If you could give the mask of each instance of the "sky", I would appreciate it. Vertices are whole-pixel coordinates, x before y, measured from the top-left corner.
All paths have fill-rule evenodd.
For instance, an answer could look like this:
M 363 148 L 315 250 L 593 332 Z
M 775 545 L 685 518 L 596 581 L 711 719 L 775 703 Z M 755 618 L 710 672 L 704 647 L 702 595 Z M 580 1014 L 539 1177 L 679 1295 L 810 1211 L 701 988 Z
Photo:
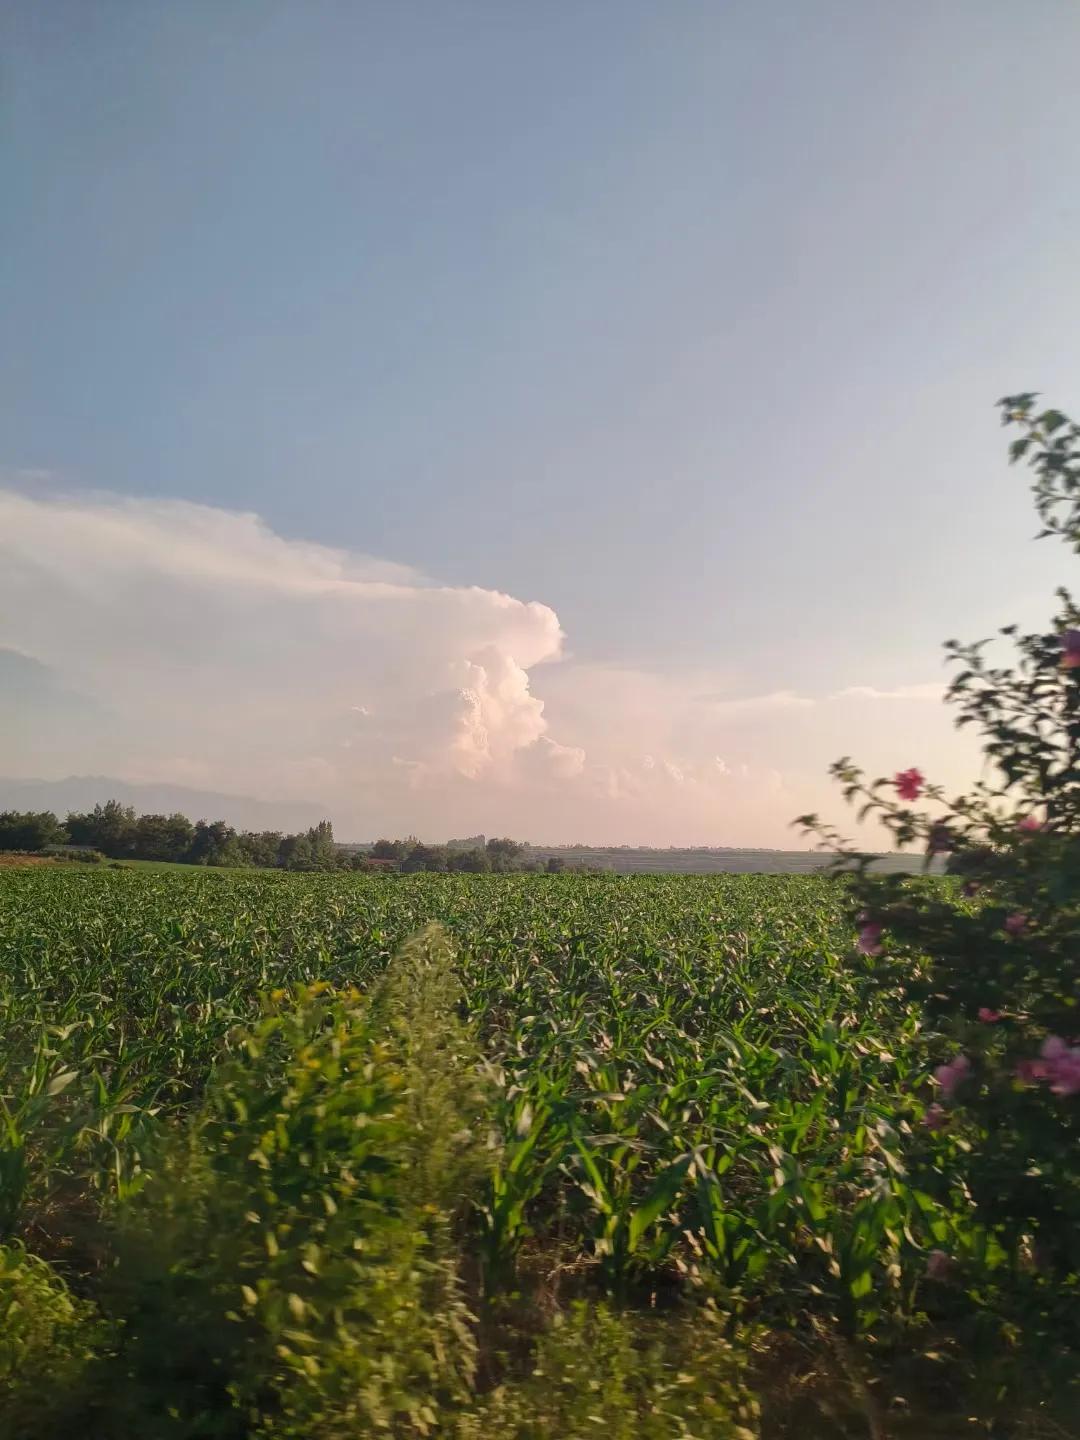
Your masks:
M 863 0 L 617 0 L 412 3 L 6 0 L 0 27 L 0 773 L 19 777 L 100 774 L 325 805 L 342 838 L 508 832 L 540 842 L 791 845 L 790 818 L 810 808 L 845 818 L 825 768 L 842 753 L 883 774 L 914 764 L 954 789 L 976 777 L 980 757 L 941 705 L 944 638 L 977 638 L 1012 620 L 1041 625 L 1076 559 L 1036 532 L 1024 475 L 1008 468 L 994 400 L 1023 388 L 1080 409 L 1080 195 L 1074 177 L 1080 146 L 1080 7 L 1071 0 Z

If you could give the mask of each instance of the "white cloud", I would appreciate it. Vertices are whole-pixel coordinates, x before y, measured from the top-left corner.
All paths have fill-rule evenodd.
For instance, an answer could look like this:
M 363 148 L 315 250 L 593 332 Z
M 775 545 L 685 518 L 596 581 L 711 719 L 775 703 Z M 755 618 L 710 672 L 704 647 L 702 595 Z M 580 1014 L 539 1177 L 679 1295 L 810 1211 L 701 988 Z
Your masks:
M 534 772 L 541 778 L 564 780 L 574 779 L 583 773 L 586 761 L 586 751 L 580 747 L 564 745 L 545 735 L 540 737 L 536 744 L 522 754 L 521 763 L 523 767 L 531 765 L 535 767 Z
M 103 733 L 72 736 L 76 748 L 123 749 L 126 770 L 148 771 L 156 761 L 180 774 L 240 786 L 332 794 L 335 788 L 387 768 L 393 754 L 424 775 L 509 776 L 516 758 L 548 739 L 542 703 L 530 690 L 528 670 L 559 655 L 563 638 L 554 611 L 489 590 L 438 586 L 409 569 L 332 548 L 282 539 L 255 517 L 185 503 L 142 501 L 103 496 L 48 500 L 0 491 L 0 643 L 31 656 L 109 712 Z M 564 775 L 578 764 L 574 752 L 547 746 L 544 761 Z
M 840 700 L 849 699 L 875 701 L 941 701 L 945 693 L 945 686 L 938 682 L 926 682 L 899 686 L 892 688 L 884 689 L 863 685 L 850 686 L 836 692 L 832 698 Z
M 942 716 L 943 744 L 912 746 L 910 700 L 937 698 L 941 686 L 853 687 L 815 697 L 784 688 L 755 691 L 745 676 L 579 662 L 562 658 L 563 635 L 554 610 L 485 588 L 442 585 L 407 566 L 275 535 L 258 517 L 193 504 L 92 495 L 61 497 L 0 490 L 0 650 L 9 656 L 0 670 L 0 771 L 22 776 L 85 773 L 192 784 L 268 798 L 320 801 L 350 838 L 411 831 L 433 837 L 481 831 L 601 842 L 784 844 L 792 813 L 838 809 L 824 772 L 836 755 L 854 752 L 874 770 L 913 764 L 952 784 L 958 743 Z M 858 720 L 873 700 L 873 725 Z
M 817 702 L 813 698 L 801 695 L 789 690 L 780 690 L 757 695 L 730 697 L 710 694 L 701 696 L 701 701 L 710 708 L 713 714 L 720 716 L 750 716 L 772 711 L 812 708 Z

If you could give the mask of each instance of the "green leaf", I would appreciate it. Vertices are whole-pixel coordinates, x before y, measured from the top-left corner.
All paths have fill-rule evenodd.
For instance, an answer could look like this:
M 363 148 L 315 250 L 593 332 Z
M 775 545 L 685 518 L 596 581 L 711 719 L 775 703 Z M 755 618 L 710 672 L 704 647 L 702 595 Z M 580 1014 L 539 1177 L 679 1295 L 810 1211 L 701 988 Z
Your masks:
M 681 1187 L 683 1180 L 692 1161 L 692 1156 L 685 1155 L 661 1172 L 631 1217 L 628 1229 L 628 1248 L 633 1253 L 646 1230 L 671 1206 Z
M 849 1289 L 852 1296 L 856 1300 L 861 1298 L 870 1292 L 872 1288 L 872 1275 L 869 1269 L 861 1272 L 850 1284 Z

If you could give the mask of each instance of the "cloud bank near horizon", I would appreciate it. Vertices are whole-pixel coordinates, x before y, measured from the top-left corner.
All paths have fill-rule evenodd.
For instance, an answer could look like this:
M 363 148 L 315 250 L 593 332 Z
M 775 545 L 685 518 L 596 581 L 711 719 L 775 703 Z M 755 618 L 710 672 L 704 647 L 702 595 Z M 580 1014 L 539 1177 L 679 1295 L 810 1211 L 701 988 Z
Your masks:
M 77 772 L 188 784 L 285 800 L 318 799 L 350 838 L 410 830 L 435 837 L 475 830 L 507 830 L 536 840 L 644 843 L 783 844 L 792 814 L 832 803 L 822 771 L 830 758 L 865 741 L 886 768 L 910 761 L 911 708 L 941 697 L 940 684 L 855 685 L 816 698 L 778 686 L 740 695 L 714 671 L 672 673 L 568 660 L 560 621 L 551 607 L 477 586 L 444 586 L 404 565 L 277 535 L 257 517 L 198 504 L 93 494 L 63 495 L 0 489 L 0 729 L 6 774 L 51 777 Z M 925 769 L 939 759 L 950 773 L 970 758 L 938 715 L 925 726 L 940 734 L 918 757 Z

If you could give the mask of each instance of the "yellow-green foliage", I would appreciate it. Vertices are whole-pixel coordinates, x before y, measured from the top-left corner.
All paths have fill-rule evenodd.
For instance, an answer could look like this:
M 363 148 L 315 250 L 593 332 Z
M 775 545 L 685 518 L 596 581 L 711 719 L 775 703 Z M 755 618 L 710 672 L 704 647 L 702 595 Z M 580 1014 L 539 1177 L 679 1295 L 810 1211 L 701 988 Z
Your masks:
M 433 923 L 400 948 L 373 998 L 373 1016 L 383 1024 L 404 1084 L 402 1113 L 406 1122 L 406 1143 L 410 1151 L 410 1196 L 425 1214 L 455 1217 L 481 1176 L 491 1145 L 486 1145 L 486 1109 L 490 1096 L 480 1078 L 480 1053 L 472 1036 L 458 1016 L 466 1004 L 461 984 L 453 969 L 454 954 L 446 934 Z
M 0 1228 L 65 1259 L 65 1272 L 112 1324 L 67 1417 L 21 1431 L 20 1440 L 77 1432 L 91 1439 L 447 1434 L 547 1435 L 578 1420 L 543 1356 L 574 1333 L 562 1326 L 540 1345 L 541 1379 L 525 1363 L 553 1294 L 615 1299 L 636 1376 L 661 1333 L 675 1375 L 712 1376 L 712 1360 L 679 1366 L 678 1314 L 708 1295 L 733 1319 L 751 1313 L 762 1327 L 802 1335 L 842 1331 L 868 1354 L 953 1356 L 950 1374 L 993 1373 L 984 1408 L 998 1408 L 1007 1350 L 1038 1391 L 1046 1370 L 1075 1373 L 1075 1283 L 1056 1284 L 1029 1246 L 1015 1257 L 984 1222 L 963 1183 L 979 1128 L 961 1113 L 942 1129 L 923 1123 L 934 1093 L 920 1008 L 854 950 L 845 887 L 825 877 L 300 876 L 52 870 L 0 873 Z M 608 1367 L 577 1367 L 605 1427 L 620 1405 L 646 1435 L 655 1412 L 615 1346 Z M 662 1367 L 649 1393 L 666 1384 L 693 1436 L 709 1399 Z M 606 1319 L 577 1324 L 599 1355 Z
M 159 1158 L 153 1180 L 119 1215 L 116 1274 L 108 1304 L 123 1337 L 111 1434 L 270 1436 L 326 1440 L 377 1433 L 421 1435 L 433 1431 L 442 1408 L 466 1398 L 473 1367 L 473 1336 L 444 1237 L 450 1215 L 461 1206 L 459 1166 L 439 1172 L 421 1162 L 431 1128 L 451 1139 L 468 1127 L 472 1117 L 456 1106 L 477 1094 L 469 1075 L 452 1076 L 468 1048 L 452 1007 L 456 991 L 446 976 L 450 948 L 433 930 L 407 946 L 371 1003 L 356 992 L 335 993 L 321 983 L 275 998 L 236 1056 L 217 1070 L 200 1111 Z M 421 1098 L 423 1074 L 434 1082 Z
M 106 1278 L 96 1286 L 105 1318 L 93 1324 L 44 1265 L 15 1252 L 0 1276 L 0 1294 L 11 1297 L 0 1374 L 0 1412 L 13 1440 L 37 1440 L 79 1426 L 98 1440 L 145 1436 L 166 1440 L 357 1440 L 372 1435 L 450 1440 L 571 1440 L 603 1426 L 614 1440 L 741 1436 L 729 1353 L 716 1333 L 576 1305 L 541 1341 L 533 1363 L 484 1396 L 475 1393 L 476 1325 L 464 1303 L 458 1269 L 467 1220 L 478 1211 L 498 1148 L 490 1133 L 496 1096 L 483 1079 L 480 1052 L 460 1016 L 465 1001 L 445 933 L 431 925 L 405 944 L 366 995 L 321 982 L 271 992 L 255 1025 L 232 1038 L 196 1109 L 143 1153 L 145 1168 L 112 1209 Z
M 92 1319 L 92 1308 L 76 1300 L 61 1279 L 47 1264 L 16 1246 L 0 1246 L 0 1436 L 5 1440 L 26 1440 L 32 1433 L 44 1437 L 62 1405 L 65 1409 L 81 1389 L 86 1366 L 103 1331 Z
M 557 1319 L 539 1344 L 533 1366 L 525 1378 L 501 1385 L 458 1422 L 456 1440 L 645 1440 L 751 1440 L 757 1433 L 756 1410 L 741 1388 L 733 1353 L 720 1334 L 716 1313 L 705 1307 L 681 1318 L 629 1317 L 579 1301 Z

